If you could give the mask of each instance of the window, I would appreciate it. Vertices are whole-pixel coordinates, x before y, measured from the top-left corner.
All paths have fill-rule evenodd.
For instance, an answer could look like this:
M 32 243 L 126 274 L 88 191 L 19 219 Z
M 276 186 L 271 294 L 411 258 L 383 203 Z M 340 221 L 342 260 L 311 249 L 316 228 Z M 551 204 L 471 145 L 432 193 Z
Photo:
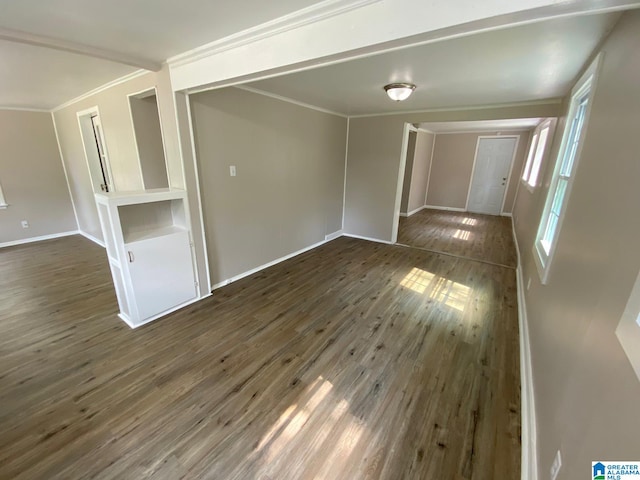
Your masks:
M 622 316 L 616 329 L 616 334 L 628 358 L 639 379 L 640 377 L 640 272 L 639 272 Z
M 538 184 L 538 181 L 543 159 L 550 139 L 550 133 L 552 125 L 552 119 L 548 119 L 539 125 L 535 130 L 526 161 L 522 179 L 531 192 Z
M 4 209 L 8 207 L 8 204 L 6 203 L 2 189 L 2 187 L 0 184 L 0 209 Z
M 594 63 L 577 84 L 573 91 L 567 122 L 559 154 L 556 163 L 545 205 L 534 244 L 534 255 L 543 285 L 547 282 L 548 275 L 569 197 L 579 158 L 584 132 L 584 128 L 588 120 L 590 98 L 594 81 L 594 72 L 598 62 Z M 531 173 L 536 163 L 537 149 L 531 168 Z M 527 181 L 531 182 L 531 175 Z M 542 130 L 539 138 L 542 139 Z

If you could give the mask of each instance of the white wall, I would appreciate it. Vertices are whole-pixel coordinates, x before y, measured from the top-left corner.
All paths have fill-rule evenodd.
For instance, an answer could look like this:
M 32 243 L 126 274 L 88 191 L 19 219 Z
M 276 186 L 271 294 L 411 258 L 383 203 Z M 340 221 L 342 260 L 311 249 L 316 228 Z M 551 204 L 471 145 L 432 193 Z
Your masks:
M 0 184 L 9 207 L 0 210 L 0 244 L 78 230 L 55 135 L 52 119 L 50 113 L 8 110 L 0 110 Z M 28 221 L 30 226 L 25 230 L 21 225 L 22 220 Z
M 533 259 L 532 248 L 565 125 L 566 107 L 559 122 L 542 186 L 531 193 L 525 188 L 519 189 L 514 211 L 517 237 L 521 252 L 524 281 L 531 279 L 531 286 L 525 293 L 529 326 L 538 429 L 539 469 L 542 479 L 549 470 L 557 449 L 561 450 L 563 464 L 558 480 L 590 478 L 591 461 L 636 459 L 640 450 L 638 404 L 640 384 L 615 334 L 616 329 L 640 269 L 640 217 L 638 213 L 640 202 L 640 171 L 638 126 L 640 122 L 640 50 L 638 46 L 640 27 L 640 10 L 624 15 L 602 47 L 604 55 L 602 69 L 591 101 L 592 107 L 583 147 L 550 272 L 548 284 L 542 286 Z

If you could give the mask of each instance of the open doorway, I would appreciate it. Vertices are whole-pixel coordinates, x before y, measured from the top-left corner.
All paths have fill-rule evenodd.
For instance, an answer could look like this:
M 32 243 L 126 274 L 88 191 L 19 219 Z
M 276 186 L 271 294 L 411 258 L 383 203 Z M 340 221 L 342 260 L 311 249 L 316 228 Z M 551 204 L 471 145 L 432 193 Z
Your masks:
M 150 189 L 167 188 L 169 185 L 164 142 L 156 89 L 154 87 L 141 92 L 128 95 L 128 101 L 137 150 L 144 189 Z
M 400 244 L 507 266 L 515 266 L 516 260 L 512 237 L 511 214 L 534 129 L 547 120 L 540 118 L 502 120 L 425 123 L 416 124 L 417 130 L 413 155 L 407 155 L 407 168 L 404 172 L 396 242 Z
M 101 121 L 98 106 L 77 113 L 82 143 L 94 193 L 105 192 L 111 192 L 115 190 Z

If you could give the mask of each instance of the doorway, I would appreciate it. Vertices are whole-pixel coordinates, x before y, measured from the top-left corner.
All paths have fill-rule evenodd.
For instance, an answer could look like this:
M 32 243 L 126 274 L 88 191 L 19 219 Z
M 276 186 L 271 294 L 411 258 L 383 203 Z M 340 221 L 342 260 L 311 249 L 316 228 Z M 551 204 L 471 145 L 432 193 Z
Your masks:
M 500 215 L 503 210 L 507 185 L 510 177 L 519 137 L 515 136 L 482 136 L 478 138 L 474 163 L 466 208 L 469 212 L 493 215 Z
M 139 160 L 144 190 L 164 188 L 168 188 L 169 184 L 164 141 L 156 88 L 154 87 L 141 92 L 128 95 L 129 107 Z
M 115 190 L 102 126 L 98 106 L 93 108 L 77 113 L 83 147 L 89 171 L 92 186 L 94 193 L 107 192 L 111 192 Z

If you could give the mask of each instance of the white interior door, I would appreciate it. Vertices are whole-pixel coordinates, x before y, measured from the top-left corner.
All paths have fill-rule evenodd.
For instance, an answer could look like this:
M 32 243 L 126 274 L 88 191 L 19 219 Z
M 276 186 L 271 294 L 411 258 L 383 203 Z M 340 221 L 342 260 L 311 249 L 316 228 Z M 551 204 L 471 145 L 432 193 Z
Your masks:
M 517 137 L 497 137 L 493 138 L 480 138 L 477 149 L 474 169 L 468 202 L 467 209 L 472 212 L 496 215 L 501 213 L 505 191 L 517 141 Z
M 104 135 L 98 113 L 94 108 L 90 110 L 78 113 L 78 119 L 82 141 L 93 189 L 95 193 L 104 192 L 114 192 L 113 180 L 106 149 Z
M 100 177 L 102 181 L 101 186 L 102 191 L 107 192 L 112 191 L 111 184 L 112 186 L 109 164 L 106 152 L 104 137 L 100 119 L 97 113 L 90 116 L 98 155 Z

